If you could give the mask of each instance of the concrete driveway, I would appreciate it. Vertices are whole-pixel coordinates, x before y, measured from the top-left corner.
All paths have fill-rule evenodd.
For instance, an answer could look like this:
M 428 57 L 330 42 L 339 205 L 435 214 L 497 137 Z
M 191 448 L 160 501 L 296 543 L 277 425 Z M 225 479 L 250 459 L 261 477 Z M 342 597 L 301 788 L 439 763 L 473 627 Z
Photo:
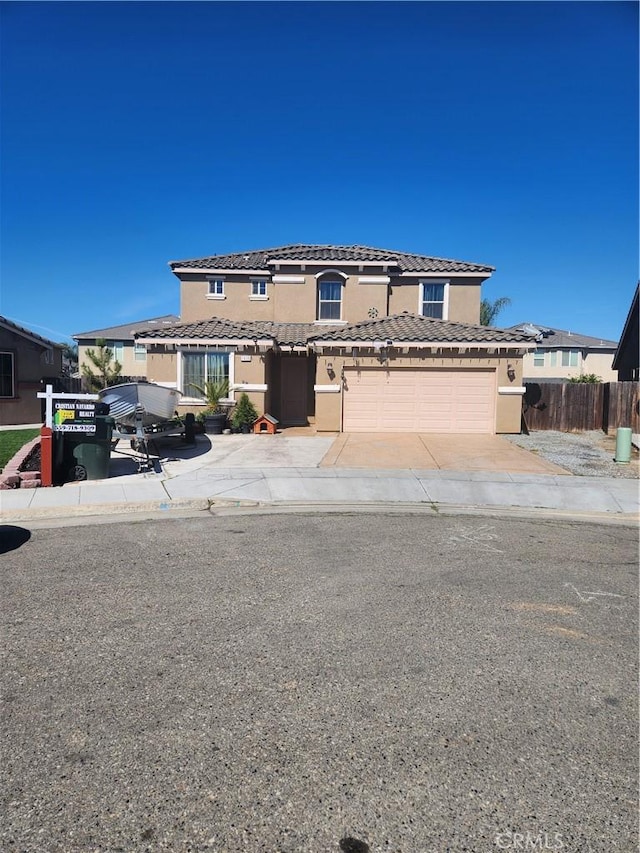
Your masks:
M 377 469 L 407 469 L 472 471 L 569 475 L 568 471 L 510 443 L 499 435 L 442 434 L 416 434 L 342 433 L 337 436 L 331 447 L 320 463 L 321 467 Z
M 510 474 L 571 475 L 568 471 L 496 435 L 429 434 L 331 433 L 320 434 L 299 428 L 295 430 L 286 429 L 274 436 L 258 435 L 199 436 L 195 449 L 180 442 L 158 442 L 157 447 L 164 470 L 171 478 L 200 470 L 223 469 L 245 470 L 318 468 L 325 469 L 346 469 L 480 472 Z M 112 456 L 110 478 L 135 474 L 136 467 L 126 443 L 122 441 Z

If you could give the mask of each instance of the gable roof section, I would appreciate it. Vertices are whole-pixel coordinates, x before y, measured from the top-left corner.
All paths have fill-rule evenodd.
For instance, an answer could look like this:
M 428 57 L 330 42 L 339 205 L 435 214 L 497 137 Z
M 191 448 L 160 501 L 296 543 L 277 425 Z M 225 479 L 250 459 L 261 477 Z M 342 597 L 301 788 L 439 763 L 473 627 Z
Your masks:
M 24 327 L 23 327 L 3 316 L 0 316 L 0 326 L 25 338 L 29 339 L 33 342 L 43 347 L 48 349 L 52 347 L 62 348 L 65 346 L 63 343 L 55 342 L 40 335 Z
M 495 268 L 487 265 L 364 246 L 360 245 L 337 246 L 337 245 L 291 244 L 285 246 L 178 261 L 169 262 L 172 271 L 225 269 L 232 270 L 260 270 L 270 273 L 270 266 L 279 261 L 302 262 L 366 264 L 387 265 L 398 268 L 401 272 L 472 273 L 492 273 Z
M 569 331 L 555 329 L 532 323 L 522 323 L 514 326 L 508 327 L 507 331 L 521 331 L 538 330 L 544 333 L 542 338 L 536 342 L 539 349 L 571 348 L 594 349 L 616 349 L 617 342 L 579 334 Z
M 102 338 L 106 339 L 125 340 L 133 339 L 136 332 L 159 327 L 171 325 L 175 325 L 180 319 L 178 316 L 170 314 L 155 318 L 137 321 L 110 327 L 78 333 L 71 336 L 76 340 Z
M 344 342 L 370 344 L 383 340 L 391 340 L 395 343 L 411 342 L 417 344 L 506 345 L 535 346 L 535 342 L 530 335 L 469 324 L 455 323 L 409 314 L 403 314 L 349 325 L 333 326 L 328 325 L 262 322 L 234 322 L 218 318 L 197 322 L 164 327 L 137 333 L 136 338 L 149 343 L 227 343 L 232 344 L 257 342 L 287 346 L 305 346 L 316 343 L 339 345 Z

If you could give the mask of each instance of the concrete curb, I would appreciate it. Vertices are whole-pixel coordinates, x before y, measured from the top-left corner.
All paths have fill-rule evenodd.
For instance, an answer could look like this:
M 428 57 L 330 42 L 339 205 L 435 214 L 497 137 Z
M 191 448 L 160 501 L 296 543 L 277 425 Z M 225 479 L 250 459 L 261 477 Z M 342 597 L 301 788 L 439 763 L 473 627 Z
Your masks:
M 199 511 L 207 511 L 212 503 L 207 499 L 183 499 L 158 501 L 126 502 L 71 506 L 62 507 L 58 506 L 20 509 L 4 511 L 0 514 L 0 524 L 10 522 L 20 521 L 24 522 L 51 519 L 61 519 L 80 518 L 94 516 L 113 516 L 136 515 L 143 513 L 161 512 L 172 513 L 186 510 Z
M 373 502 L 353 504 L 335 503 L 293 502 L 254 503 L 247 501 L 232 501 L 224 502 L 211 500 L 209 509 L 212 514 L 222 516 L 226 515 L 245 514 L 248 510 L 256 514 L 335 513 L 358 514 L 367 513 L 447 515 L 474 515 L 488 517 L 549 520 L 609 524 L 636 527 L 640 522 L 640 514 L 575 511 L 493 505 L 440 504 L 429 502 L 397 502 L 389 503 Z

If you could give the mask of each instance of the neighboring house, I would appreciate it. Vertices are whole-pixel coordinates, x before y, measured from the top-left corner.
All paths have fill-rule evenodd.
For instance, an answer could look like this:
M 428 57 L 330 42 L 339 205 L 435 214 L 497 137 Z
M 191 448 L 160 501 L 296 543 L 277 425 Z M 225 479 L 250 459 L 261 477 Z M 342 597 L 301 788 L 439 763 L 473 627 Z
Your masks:
M 616 381 L 617 376 L 613 369 L 613 358 L 617 346 L 616 342 L 563 330 L 554 329 L 534 323 L 523 323 L 508 328 L 507 331 L 527 333 L 535 336 L 536 348 L 524 356 L 523 369 L 524 381 L 533 382 L 566 381 L 571 378 L 594 373 L 604 382 Z
M 0 426 L 42 422 L 42 405 L 36 394 L 43 390 L 44 380 L 54 384 L 61 380 L 63 374 L 62 361 L 63 345 L 52 341 L 16 324 L 4 317 L 0 317 Z
M 126 377 L 147 378 L 147 358 L 146 347 L 135 343 L 134 332 L 176 324 L 180 319 L 175 315 L 165 315 L 165 316 L 74 334 L 72 338 L 78 342 L 78 370 L 82 376 L 82 365 L 87 365 L 95 371 L 95 367 L 87 357 L 86 353 L 88 349 L 96 349 L 98 340 L 103 339 L 113 353 L 113 362 L 118 361 L 122 366 L 121 376 Z
M 640 358 L 639 321 L 639 299 L 640 283 L 636 288 L 616 352 L 613 363 L 613 369 L 617 371 L 618 381 L 638 381 L 640 377 L 639 362 Z
M 534 344 L 530 335 L 479 326 L 481 284 L 493 273 L 491 266 L 360 246 L 292 245 L 271 249 L 214 256 L 170 263 L 181 287 L 181 323 L 135 333 L 135 340 L 147 347 L 147 375 L 150 380 L 177 388 L 183 393 L 182 409 L 196 411 L 204 405 L 194 387 L 208 380 L 229 379 L 232 396 L 246 390 L 259 412 L 268 412 L 285 425 L 313 423 L 319 431 L 520 432 L 523 356 Z

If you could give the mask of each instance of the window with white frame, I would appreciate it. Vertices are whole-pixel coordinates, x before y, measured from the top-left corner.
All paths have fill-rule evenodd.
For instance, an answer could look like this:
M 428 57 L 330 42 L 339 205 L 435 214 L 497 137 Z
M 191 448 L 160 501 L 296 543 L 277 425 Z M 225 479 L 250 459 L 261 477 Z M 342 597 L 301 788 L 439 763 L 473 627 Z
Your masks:
M 142 343 L 135 342 L 134 347 L 134 361 L 146 361 L 147 355 L 146 345 Z
M 124 343 L 121 341 L 113 341 L 110 347 L 113 353 L 113 360 L 119 362 L 117 363 L 123 364 L 124 356 Z
M 436 319 L 445 319 L 445 290 L 446 286 L 444 282 L 421 282 L 421 297 L 420 312 L 423 316 Z
M 563 350 L 561 362 L 563 367 L 577 367 L 579 363 L 579 356 L 580 352 L 577 350 Z
M 208 280 L 208 298 L 224 298 L 224 278 L 214 278 Z
M 254 279 L 251 283 L 251 296 L 254 298 L 267 298 L 267 283 L 265 279 Z
M 550 366 L 552 367 L 556 367 L 557 365 L 557 351 L 550 351 L 549 355 L 550 357 Z
M 318 307 L 317 316 L 319 320 L 341 320 L 342 283 L 338 281 L 321 281 L 318 285 Z
M 14 354 L 10 352 L 0 352 L 0 398 L 11 398 L 15 397 L 14 370 Z
M 534 352 L 533 363 L 535 367 L 544 367 L 545 363 L 545 350 L 538 349 Z
M 182 391 L 185 396 L 197 398 L 205 396 L 200 389 L 204 389 L 207 382 L 220 383 L 229 380 L 230 352 L 184 351 L 181 354 L 181 374 L 180 378 Z

